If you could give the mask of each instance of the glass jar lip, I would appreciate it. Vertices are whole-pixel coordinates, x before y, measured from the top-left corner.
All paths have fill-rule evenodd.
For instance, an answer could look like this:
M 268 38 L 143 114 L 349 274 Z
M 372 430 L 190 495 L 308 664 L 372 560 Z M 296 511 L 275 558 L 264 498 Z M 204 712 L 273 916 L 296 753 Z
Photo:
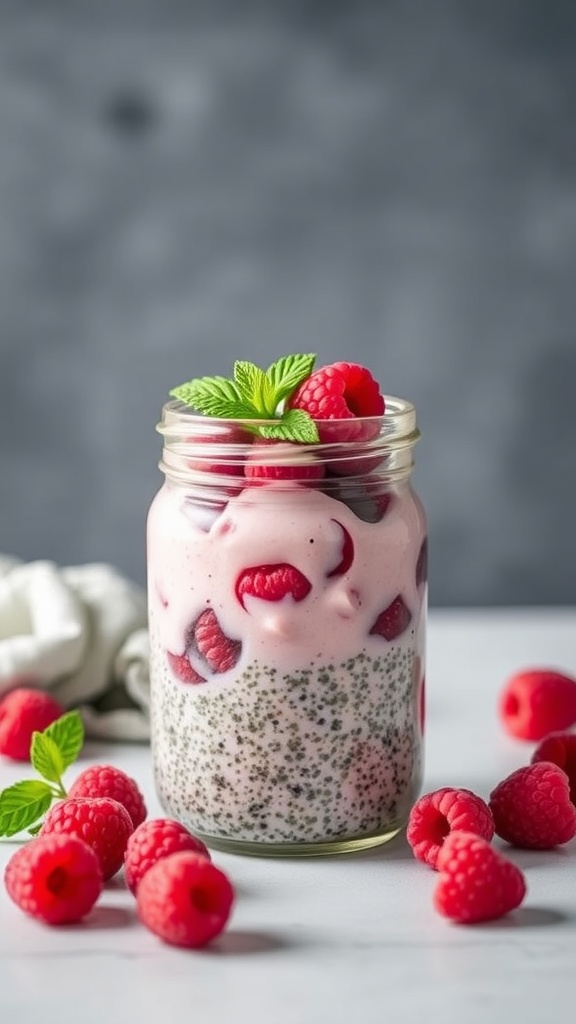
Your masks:
M 161 435 L 168 436 L 175 441 L 191 433 L 199 440 L 207 436 L 216 441 L 219 433 L 225 439 L 231 428 L 249 429 L 275 424 L 276 420 L 256 419 L 246 419 L 211 417 L 196 412 L 189 406 L 177 399 L 172 399 L 164 404 L 162 411 L 162 419 L 156 428 Z M 381 441 L 417 441 L 421 434 L 416 423 L 416 410 L 413 403 L 405 399 L 390 395 L 384 395 L 385 411 L 382 415 L 366 417 L 356 417 L 315 421 L 319 423 L 327 423 L 337 431 L 340 425 L 343 429 L 353 421 L 357 426 L 372 426 L 372 436 L 377 435 Z

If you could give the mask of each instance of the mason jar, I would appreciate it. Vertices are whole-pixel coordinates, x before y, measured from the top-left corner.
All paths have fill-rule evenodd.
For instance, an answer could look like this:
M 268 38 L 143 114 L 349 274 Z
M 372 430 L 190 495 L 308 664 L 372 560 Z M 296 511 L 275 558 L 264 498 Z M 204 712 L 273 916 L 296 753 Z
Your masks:
M 415 409 L 408 401 L 386 395 L 384 416 L 332 422 L 321 443 L 310 445 L 258 439 L 258 424 L 199 416 L 177 400 L 166 403 L 158 429 L 164 444 L 160 466 L 165 479 L 149 510 L 147 531 L 151 696 L 151 742 L 156 790 L 164 810 L 214 849 L 262 855 L 305 855 L 358 850 L 386 842 L 404 827 L 422 781 L 427 573 L 426 516 L 410 480 L 418 432 Z

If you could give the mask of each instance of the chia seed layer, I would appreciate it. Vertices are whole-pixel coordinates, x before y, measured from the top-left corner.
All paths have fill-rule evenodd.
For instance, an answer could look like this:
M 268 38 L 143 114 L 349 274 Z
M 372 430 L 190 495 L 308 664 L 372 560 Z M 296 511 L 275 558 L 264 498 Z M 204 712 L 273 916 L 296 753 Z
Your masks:
M 152 716 L 154 767 L 157 790 L 165 810 L 203 836 L 261 843 L 309 843 L 366 836 L 400 826 L 416 796 L 421 782 L 421 740 L 418 724 L 418 653 L 415 638 L 406 636 L 400 644 L 387 644 L 380 654 L 366 649 L 341 664 L 310 667 L 287 675 L 260 663 L 251 663 L 233 679 L 215 679 L 194 687 L 173 679 L 157 641 L 152 643 Z

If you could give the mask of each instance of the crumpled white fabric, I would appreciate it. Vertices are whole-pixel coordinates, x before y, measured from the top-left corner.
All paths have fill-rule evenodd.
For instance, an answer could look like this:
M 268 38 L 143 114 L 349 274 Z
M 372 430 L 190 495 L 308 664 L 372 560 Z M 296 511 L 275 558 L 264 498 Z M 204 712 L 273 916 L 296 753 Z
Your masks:
M 25 562 L 0 554 L 0 696 L 17 686 L 32 685 L 49 690 L 66 708 L 77 707 L 81 711 L 88 736 L 95 738 L 140 741 L 149 740 L 149 656 L 145 592 L 106 564 L 92 564 L 63 568 L 50 561 Z

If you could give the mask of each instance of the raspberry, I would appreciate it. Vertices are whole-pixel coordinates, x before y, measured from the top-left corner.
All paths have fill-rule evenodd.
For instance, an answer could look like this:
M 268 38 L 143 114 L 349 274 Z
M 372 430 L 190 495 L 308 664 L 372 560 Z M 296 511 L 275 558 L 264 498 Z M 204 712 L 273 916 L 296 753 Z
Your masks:
M 0 703 L 0 753 L 14 760 L 21 761 L 29 761 L 32 735 L 34 731 L 42 731 L 64 714 L 65 708 L 45 691 L 21 687 L 10 691 Z
M 193 685 L 206 682 L 206 679 L 197 672 L 191 664 L 187 655 L 176 655 L 169 651 L 165 653 L 171 671 L 176 678 L 185 683 Z
M 65 924 L 77 922 L 91 910 L 102 890 L 102 878 L 98 857 L 89 845 L 76 836 L 54 834 L 34 839 L 18 849 L 12 856 L 7 865 L 4 876 L 6 889 L 12 901 L 26 913 L 51 925 Z
M 388 641 L 394 640 L 406 630 L 411 622 L 412 616 L 401 595 L 398 595 L 390 605 L 383 611 L 379 615 L 370 631 L 370 635 L 377 635 L 381 636 Z
M 491 846 L 487 840 L 472 833 L 464 831 L 454 831 L 446 840 L 439 855 L 438 864 L 440 875 L 433 898 L 435 908 L 443 916 L 457 923 L 467 924 L 496 919 L 517 908 L 524 898 L 526 891 L 525 877 L 518 867 Z
M 568 776 L 570 785 L 570 798 L 572 803 L 576 805 L 576 733 L 556 733 L 548 736 L 539 744 L 532 756 L 532 763 L 543 761 L 551 762 L 559 766 Z
M 351 477 L 364 479 L 374 472 L 384 462 L 384 456 L 380 454 L 373 454 L 365 442 L 376 436 L 379 428 L 376 424 L 364 422 L 361 427 L 357 422 L 353 428 L 360 431 L 360 436 L 356 439 L 358 443 L 348 442 L 339 449 L 334 445 L 329 451 L 329 471 L 333 474 L 345 478 Z M 319 432 L 334 431 L 338 430 L 340 436 L 343 431 L 349 432 L 352 428 L 350 421 L 346 421 L 345 426 L 331 424 L 330 427 L 319 425 Z
M 267 480 L 282 480 L 311 481 L 321 479 L 325 473 L 325 466 L 313 455 L 302 449 L 302 446 L 294 443 L 284 443 L 269 439 L 264 439 L 254 443 L 245 464 L 244 473 L 251 483 L 261 483 Z
M 129 837 L 124 858 L 124 871 L 126 883 L 134 894 L 146 872 L 159 860 L 175 852 L 189 851 L 202 855 L 210 860 L 210 854 L 204 843 L 189 832 L 183 825 L 172 819 L 164 818 L 147 821 L 140 825 Z
M 570 800 L 569 779 L 563 770 L 551 762 L 539 761 L 513 772 L 496 786 L 490 796 L 489 804 L 494 818 L 496 834 L 501 838 L 512 845 L 529 849 L 549 849 L 567 842 L 576 835 L 576 808 Z
M 410 813 L 407 828 L 407 840 L 416 859 L 436 869 L 439 856 L 447 837 L 454 831 L 465 831 L 479 836 L 489 842 L 494 835 L 494 823 L 491 811 L 485 801 L 468 789 L 444 787 L 422 796 L 414 805 Z
M 81 772 L 72 785 L 68 794 L 69 798 L 86 797 L 109 797 L 121 804 L 129 813 L 134 829 L 146 818 L 147 810 L 143 796 L 138 787 L 137 782 L 119 769 L 111 765 L 103 764 L 88 767 Z
M 197 435 L 187 438 L 187 443 L 194 446 L 195 458 L 185 460 L 192 471 L 221 475 L 228 477 L 241 477 L 244 472 L 244 446 L 252 444 L 253 435 L 239 426 L 220 422 L 216 424 L 211 424 L 208 433 L 201 434 L 199 429 Z M 242 445 L 240 449 L 236 449 L 236 445 Z M 230 486 L 236 482 L 231 480 Z M 230 493 L 234 493 L 233 487 Z
M 509 734 L 517 738 L 538 741 L 550 733 L 566 729 L 576 723 L 576 679 L 555 671 L 544 669 L 533 669 L 517 673 L 508 679 L 500 695 L 498 707 L 499 715 L 504 727 Z
M 229 670 L 237 663 L 241 650 L 241 642 L 230 638 L 224 633 L 213 609 L 208 608 L 199 616 L 193 628 L 193 636 L 198 652 L 205 660 L 212 672 L 220 673 Z
M 241 641 L 230 638 L 223 631 L 214 610 L 209 608 L 200 614 L 187 632 L 185 654 L 177 655 L 167 651 L 167 658 L 171 671 L 180 681 L 190 684 L 206 683 L 206 676 L 200 673 L 192 662 L 193 654 L 198 655 L 205 663 L 208 672 L 221 673 L 231 669 L 238 661 L 242 647 Z
M 308 579 L 295 567 L 287 563 L 278 563 L 251 567 L 243 571 L 237 579 L 235 588 L 236 596 L 244 608 L 244 595 L 251 595 L 267 601 L 280 601 L 289 594 L 297 602 L 303 600 L 311 590 L 311 585 Z
M 66 799 L 57 803 L 48 811 L 40 832 L 41 836 L 56 834 L 74 835 L 88 843 L 97 855 L 104 881 L 110 879 L 121 867 L 128 839 L 133 830 L 132 822 L 127 810 L 115 800 L 108 797 L 89 798 L 84 797 Z
M 157 861 L 146 873 L 139 884 L 137 892 L 137 913 L 143 924 L 164 941 L 173 945 L 197 949 L 205 945 L 222 932 L 229 918 L 234 900 L 234 890 L 227 876 L 203 855 L 186 851 L 171 854 Z
M 354 422 L 359 418 L 382 416 L 385 410 L 385 403 L 378 384 L 368 369 L 358 364 L 343 362 L 339 362 L 317 369 L 298 387 L 287 403 L 288 407 L 304 409 L 317 423 L 319 435 L 322 442 L 367 440 L 378 432 L 378 425 Z M 351 421 L 345 425 L 340 423 L 329 426 L 323 422 L 328 420 Z

